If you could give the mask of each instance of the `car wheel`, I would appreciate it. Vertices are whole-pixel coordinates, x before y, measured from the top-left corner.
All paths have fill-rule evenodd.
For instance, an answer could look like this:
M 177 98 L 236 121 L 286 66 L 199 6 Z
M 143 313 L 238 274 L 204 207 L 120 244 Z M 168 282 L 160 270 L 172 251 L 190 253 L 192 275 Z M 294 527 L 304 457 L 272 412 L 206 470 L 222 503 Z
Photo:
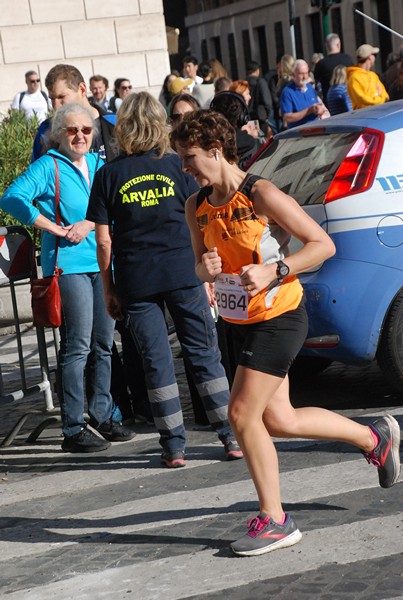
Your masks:
M 403 289 L 395 299 L 389 311 L 384 324 L 377 353 L 377 361 L 382 371 L 389 382 L 397 391 L 403 391 Z
M 303 382 L 309 380 L 313 376 L 318 374 L 325 370 L 332 362 L 332 360 L 318 357 L 313 357 L 297 356 L 290 369 L 289 376 L 291 382 Z

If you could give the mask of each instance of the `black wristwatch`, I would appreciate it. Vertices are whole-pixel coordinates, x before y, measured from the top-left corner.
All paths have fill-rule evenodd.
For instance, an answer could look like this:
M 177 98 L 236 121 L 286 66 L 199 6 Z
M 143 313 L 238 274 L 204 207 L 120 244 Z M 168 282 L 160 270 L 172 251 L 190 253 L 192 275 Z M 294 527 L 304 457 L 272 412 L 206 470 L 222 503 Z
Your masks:
M 277 260 L 277 269 L 276 273 L 278 282 L 282 283 L 285 277 L 289 274 L 290 270 L 289 268 L 283 261 L 279 260 L 278 262 Z

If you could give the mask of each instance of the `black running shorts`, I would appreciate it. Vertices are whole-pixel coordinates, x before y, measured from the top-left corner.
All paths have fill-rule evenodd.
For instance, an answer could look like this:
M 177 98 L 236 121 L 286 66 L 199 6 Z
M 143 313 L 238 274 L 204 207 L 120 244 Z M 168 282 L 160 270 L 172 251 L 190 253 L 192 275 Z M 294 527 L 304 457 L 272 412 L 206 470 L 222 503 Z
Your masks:
M 308 332 L 308 320 L 303 300 L 297 309 L 285 313 L 272 319 L 258 323 L 241 325 L 230 323 L 231 334 L 238 365 L 279 377 L 284 378 L 288 372 L 293 361 L 302 347 Z

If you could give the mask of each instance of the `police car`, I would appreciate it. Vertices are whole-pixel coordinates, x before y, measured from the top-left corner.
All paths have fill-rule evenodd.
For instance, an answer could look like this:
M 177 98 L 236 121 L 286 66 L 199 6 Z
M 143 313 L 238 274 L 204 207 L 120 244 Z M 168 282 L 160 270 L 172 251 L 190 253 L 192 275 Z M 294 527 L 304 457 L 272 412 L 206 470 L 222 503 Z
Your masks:
M 395 101 L 378 106 L 359 110 L 301 126 L 276 135 L 247 171 L 269 179 L 282 190 L 294 197 L 307 213 L 325 229 L 336 245 L 336 255 L 310 272 L 298 275 L 304 287 L 310 324 L 308 337 L 300 355 L 311 358 L 311 365 L 326 366 L 335 360 L 350 364 L 360 364 L 376 359 L 390 383 L 399 390 L 403 388 L 403 101 Z M 291 252 L 298 247 L 298 242 L 292 239 Z

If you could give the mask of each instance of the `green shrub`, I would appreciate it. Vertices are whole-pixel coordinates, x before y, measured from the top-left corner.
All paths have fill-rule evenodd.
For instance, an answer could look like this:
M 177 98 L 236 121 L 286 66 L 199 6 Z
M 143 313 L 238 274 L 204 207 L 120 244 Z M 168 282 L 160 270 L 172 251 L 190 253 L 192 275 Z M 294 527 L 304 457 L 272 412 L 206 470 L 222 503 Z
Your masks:
M 32 152 L 33 141 L 39 124 L 37 118 L 27 119 L 25 115 L 22 111 L 14 110 L 10 110 L 0 123 L 0 195 L 2 195 L 9 185 L 29 166 Z M 0 210 L 0 224 L 5 226 L 21 224 L 8 214 Z

